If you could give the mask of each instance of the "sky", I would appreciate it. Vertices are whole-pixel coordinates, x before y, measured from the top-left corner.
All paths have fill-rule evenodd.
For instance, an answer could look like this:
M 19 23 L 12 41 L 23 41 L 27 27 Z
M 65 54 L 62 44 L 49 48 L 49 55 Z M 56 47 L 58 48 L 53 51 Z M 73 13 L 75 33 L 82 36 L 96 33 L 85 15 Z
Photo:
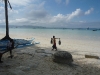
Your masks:
M 12 9 L 11 10 L 8 4 L 8 8 L 9 24 L 9 25 L 13 25 L 17 26 L 22 25 L 41 26 L 50 27 L 59 27 L 76 28 L 88 28 L 86 27 L 95 28 L 100 28 L 100 0 L 9 0 L 10 3 L 12 7 Z M 5 25 L 5 14 L 4 5 L 4 1 L 0 0 L 0 25 Z

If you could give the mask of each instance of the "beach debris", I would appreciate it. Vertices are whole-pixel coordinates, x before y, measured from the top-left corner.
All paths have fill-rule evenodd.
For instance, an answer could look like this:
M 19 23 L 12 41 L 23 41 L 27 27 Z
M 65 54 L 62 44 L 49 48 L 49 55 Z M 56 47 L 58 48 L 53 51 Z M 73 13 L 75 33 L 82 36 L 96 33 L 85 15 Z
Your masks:
M 72 56 L 69 52 L 65 51 L 57 51 L 57 52 L 53 54 L 53 61 L 59 63 L 67 64 L 70 65 L 73 61 Z
M 87 55 L 86 53 L 85 58 L 92 58 L 99 59 L 99 56 L 93 55 Z

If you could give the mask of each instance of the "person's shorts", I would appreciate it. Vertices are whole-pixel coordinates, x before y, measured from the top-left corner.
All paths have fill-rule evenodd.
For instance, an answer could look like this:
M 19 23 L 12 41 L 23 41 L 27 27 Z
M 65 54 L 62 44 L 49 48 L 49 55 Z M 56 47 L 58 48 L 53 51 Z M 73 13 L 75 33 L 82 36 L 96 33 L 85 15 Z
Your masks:
M 51 46 L 54 48 L 52 49 L 57 49 L 56 45 Z

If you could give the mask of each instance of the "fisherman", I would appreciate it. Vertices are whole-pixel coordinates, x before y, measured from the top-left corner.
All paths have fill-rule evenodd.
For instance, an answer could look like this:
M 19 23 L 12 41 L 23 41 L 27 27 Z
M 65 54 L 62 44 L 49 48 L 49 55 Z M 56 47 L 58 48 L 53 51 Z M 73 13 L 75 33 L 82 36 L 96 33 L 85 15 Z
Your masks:
M 54 48 L 52 50 L 56 49 L 57 52 L 56 40 L 57 39 L 61 40 L 59 39 L 61 38 L 55 38 L 55 37 L 54 35 L 52 39 L 51 37 L 51 44 L 53 44 L 52 48 Z

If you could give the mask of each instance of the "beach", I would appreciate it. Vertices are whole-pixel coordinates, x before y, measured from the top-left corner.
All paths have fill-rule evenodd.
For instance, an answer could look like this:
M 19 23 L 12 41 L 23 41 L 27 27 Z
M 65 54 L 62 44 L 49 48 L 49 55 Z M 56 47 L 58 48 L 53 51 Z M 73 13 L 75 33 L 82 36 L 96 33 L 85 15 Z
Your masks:
M 61 45 L 58 44 L 58 41 L 60 40 L 55 40 L 57 41 L 57 45 L 58 51 L 67 51 L 71 53 L 73 57 L 73 66 L 70 66 L 66 64 L 62 64 L 56 63 L 52 61 L 52 56 L 56 51 L 52 51 L 52 44 L 50 43 L 50 39 L 52 38 L 51 34 L 48 34 L 48 33 L 44 35 L 30 34 L 24 35 L 26 34 L 21 35 L 16 33 L 17 34 L 12 33 L 10 34 L 11 38 L 29 39 L 33 37 L 34 37 L 36 42 L 40 42 L 40 44 L 34 44 L 36 45 L 21 48 L 17 48 L 13 50 L 13 53 L 14 57 L 12 59 L 8 58 L 9 54 L 9 52 L 4 54 L 2 58 L 2 59 L 4 62 L 0 64 L 0 74 L 3 75 L 22 75 L 20 74 L 27 75 L 60 75 L 99 75 L 100 73 L 100 59 L 90 58 L 85 58 L 85 54 L 94 55 L 99 56 L 100 58 L 100 43 L 98 39 L 98 41 L 90 40 L 74 39 L 68 36 L 66 38 L 62 36 L 57 35 L 59 34 L 53 34 L 57 36 L 57 38 L 61 38 Z M 0 33 L 1 34 L 0 39 L 5 35 L 4 33 Z

